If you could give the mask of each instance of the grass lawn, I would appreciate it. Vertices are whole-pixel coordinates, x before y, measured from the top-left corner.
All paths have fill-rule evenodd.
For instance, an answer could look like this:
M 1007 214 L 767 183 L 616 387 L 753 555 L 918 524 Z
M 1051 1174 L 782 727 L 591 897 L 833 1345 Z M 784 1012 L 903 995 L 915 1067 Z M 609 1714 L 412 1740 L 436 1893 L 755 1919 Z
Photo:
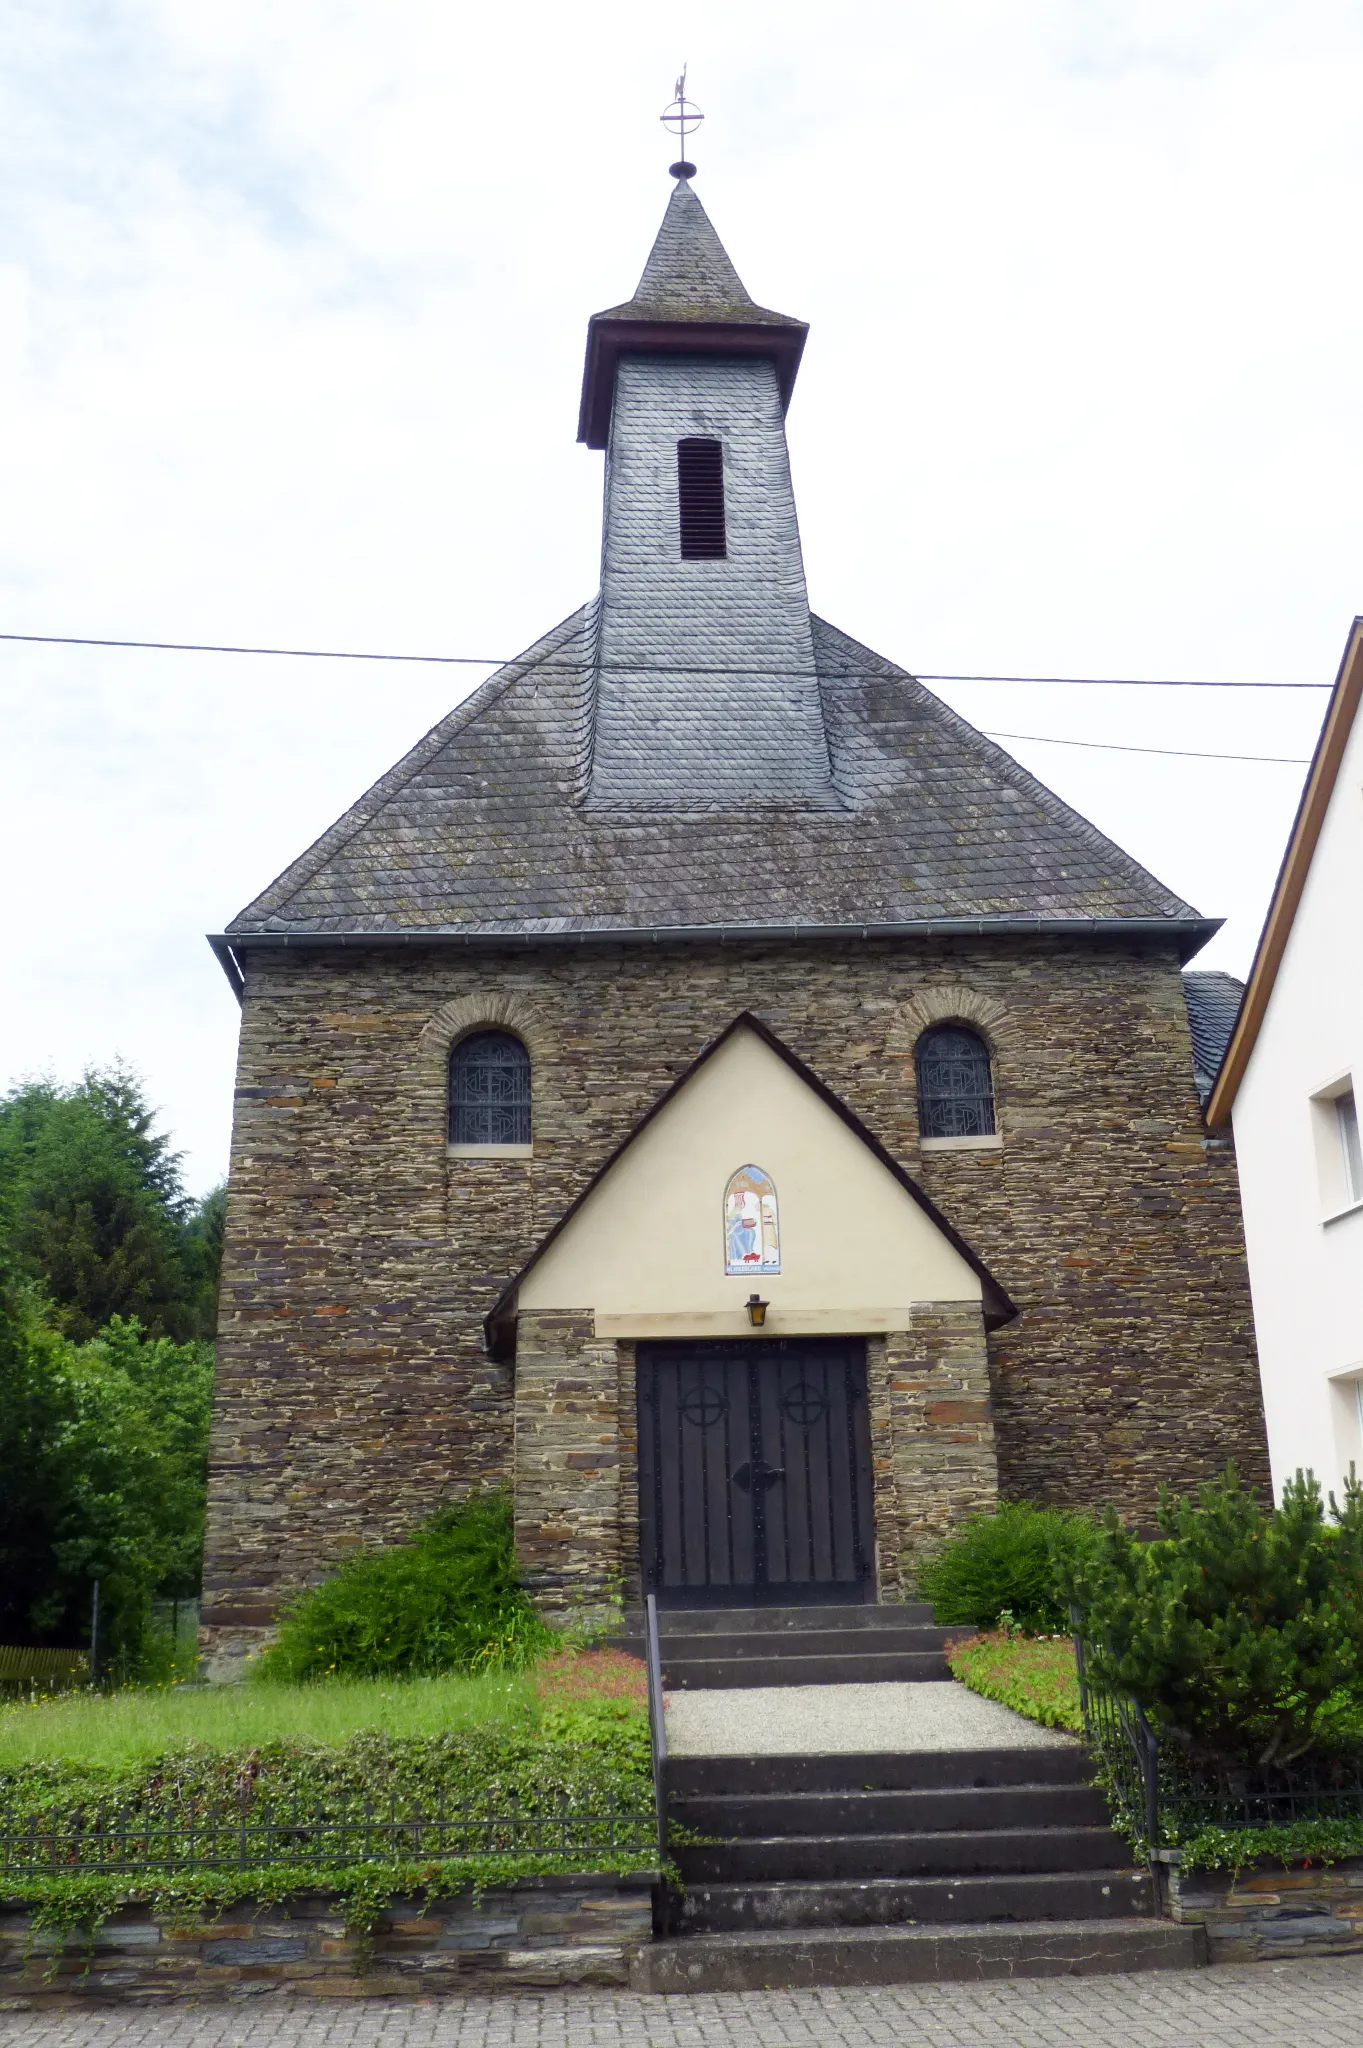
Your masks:
M 947 1656 L 954 1676 L 969 1688 L 1047 1726 L 1082 1734 L 1083 1728 L 1073 1641 L 1068 1637 L 1029 1637 L 992 1631 L 949 1646 Z
M 297 1740 L 330 1745 L 373 1729 L 399 1737 L 434 1736 L 477 1730 L 507 1735 L 534 1731 L 546 1708 L 595 1697 L 644 1701 L 643 1666 L 612 1651 L 554 1656 L 530 1672 L 408 1680 L 328 1681 L 292 1686 L 256 1682 L 230 1686 L 133 1689 L 109 1695 L 78 1693 L 0 1708 L 0 1771 L 45 1760 L 69 1759 L 102 1768 L 122 1768 L 192 1744 L 218 1749 L 250 1748 L 268 1742 Z

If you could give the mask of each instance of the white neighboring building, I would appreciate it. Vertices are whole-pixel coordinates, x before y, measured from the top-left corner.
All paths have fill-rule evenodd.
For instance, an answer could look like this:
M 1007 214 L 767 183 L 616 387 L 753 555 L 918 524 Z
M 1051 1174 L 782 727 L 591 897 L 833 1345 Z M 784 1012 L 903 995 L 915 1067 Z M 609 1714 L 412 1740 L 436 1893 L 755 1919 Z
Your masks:
M 1358 1113 L 1363 1101 L 1363 717 L 1363 623 L 1356 619 L 1332 695 L 1237 1020 L 1208 1104 L 1209 1125 L 1233 1124 L 1275 1492 L 1299 1466 L 1311 1468 L 1326 1491 L 1338 1489 L 1352 1462 L 1363 1479 L 1363 1158 Z

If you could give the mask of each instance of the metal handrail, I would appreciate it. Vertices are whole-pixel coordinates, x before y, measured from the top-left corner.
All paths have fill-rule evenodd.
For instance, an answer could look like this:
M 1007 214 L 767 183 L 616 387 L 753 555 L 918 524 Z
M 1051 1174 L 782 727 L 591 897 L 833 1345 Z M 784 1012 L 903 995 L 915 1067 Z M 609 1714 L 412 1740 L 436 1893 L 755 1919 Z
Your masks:
M 1079 1610 L 1071 1607 L 1071 1621 L 1085 1737 L 1091 1752 L 1105 1756 L 1112 1765 L 1111 1737 L 1114 1733 L 1134 1768 L 1139 1783 L 1135 1798 L 1131 1784 L 1111 1786 L 1112 1794 L 1122 1806 L 1128 1826 L 1142 1831 L 1150 1864 L 1156 1864 L 1161 1846 L 1160 1761 L 1158 1738 L 1138 1701 L 1131 1696 L 1113 1692 L 1103 1677 L 1092 1669 Z
M 656 1806 L 659 1867 L 665 1871 L 668 1857 L 667 1790 L 666 1784 L 667 1740 L 656 1596 L 649 1592 L 645 1602 L 645 1647 L 653 1774 Z

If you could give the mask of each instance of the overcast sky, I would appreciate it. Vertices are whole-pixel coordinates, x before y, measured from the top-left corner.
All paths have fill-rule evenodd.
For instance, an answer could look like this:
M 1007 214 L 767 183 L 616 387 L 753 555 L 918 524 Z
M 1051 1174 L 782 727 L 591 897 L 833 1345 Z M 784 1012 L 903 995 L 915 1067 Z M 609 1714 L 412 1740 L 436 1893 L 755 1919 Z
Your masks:
M 491 10 L 419 0 L 7 0 L 0 117 L 0 630 L 511 656 L 595 589 L 602 459 L 574 443 L 586 316 L 631 293 L 670 191 L 660 113 L 682 60 L 704 113 L 697 188 L 754 298 L 813 323 L 789 426 L 812 603 L 827 618 L 913 670 L 1331 680 L 1363 591 L 1359 229 L 1363 207 L 1363 9 L 1329 0 L 963 0 L 695 1 L 682 12 L 592 0 Z M 140 1069 L 201 1190 L 225 1171 L 238 1009 L 201 935 L 222 925 L 463 694 L 484 671 L 0 646 L 4 967 L 0 1081 L 125 1056 Z M 1300 787 L 1301 769 L 1012 744 L 1020 760 L 1225 928 L 1202 962 L 1245 971 Z M 1323 695 L 959 686 L 942 693 L 985 729 L 1293 756 L 1310 753 Z

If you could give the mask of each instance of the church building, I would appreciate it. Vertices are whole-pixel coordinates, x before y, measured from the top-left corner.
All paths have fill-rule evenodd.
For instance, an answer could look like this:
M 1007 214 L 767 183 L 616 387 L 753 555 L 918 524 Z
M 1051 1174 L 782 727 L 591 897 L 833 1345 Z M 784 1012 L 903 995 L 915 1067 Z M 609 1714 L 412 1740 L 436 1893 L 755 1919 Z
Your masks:
M 282 1602 L 360 1547 L 403 1538 L 434 1508 L 480 1485 L 510 1490 L 524 1578 L 549 1616 L 588 1613 L 615 1592 L 685 1607 L 902 1599 L 951 1528 L 1001 1496 L 1150 1514 L 1162 1480 L 1185 1489 L 1235 1461 L 1258 1484 L 1267 1465 L 1233 1148 L 1202 1121 L 1190 1013 L 1205 1070 L 1208 978 L 1182 971 L 1216 929 L 906 672 L 810 612 L 784 431 L 807 327 L 750 299 L 682 167 L 635 296 L 589 320 L 578 438 L 606 455 L 600 591 L 462 703 L 212 941 L 243 1007 L 222 1288 L 204 1611 L 209 1667 L 225 1674 L 265 1638 Z

